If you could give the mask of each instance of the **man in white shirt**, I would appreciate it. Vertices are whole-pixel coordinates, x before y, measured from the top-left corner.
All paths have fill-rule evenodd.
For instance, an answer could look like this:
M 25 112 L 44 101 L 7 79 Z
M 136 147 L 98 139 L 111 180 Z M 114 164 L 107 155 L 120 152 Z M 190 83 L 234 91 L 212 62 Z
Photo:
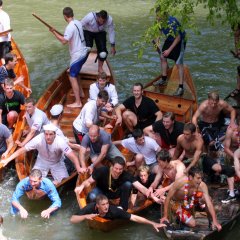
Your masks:
M 25 116 L 29 128 L 25 133 L 27 134 L 25 139 L 21 142 L 18 140 L 15 142 L 17 143 L 19 147 L 23 147 L 27 143 L 35 136 L 41 132 L 43 125 L 45 125 L 49 123 L 49 121 L 46 114 L 35 106 L 36 103 L 34 99 L 30 97 L 25 100 L 25 107 L 26 111 Z
M 84 31 L 84 35 L 86 42 L 86 46 L 92 48 L 93 46 L 93 41 L 94 39 L 96 44 L 98 55 L 98 72 L 102 72 L 103 70 L 103 64 L 107 57 L 108 52 L 106 46 L 106 29 L 108 29 L 109 36 L 109 40 L 111 45 L 111 55 L 115 55 L 116 52 L 115 47 L 115 34 L 113 20 L 111 16 L 104 10 L 99 11 L 101 12 L 91 12 L 86 15 L 81 21 Z
M 88 50 L 89 48 L 86 47 L 86 45 L 83 32 L 82 25 L 80 21 L 74 19 L 74 14 L 72 8 L 66 6 L 63 10 L 63 14 L 64 18 L 68 24 L 65 30 L 64 36 L 61 35 L 57 33 L 55 29 L 49 29 L 62 44 L 69 44 L 69 50 L 71 58 L 69 72 L 69 78 L 75 97 L 75 102 L 71 104 L 66 105 L 72 108 L 78 107 L 82 107 L 82 103 L 80 97 L 83 93 L 82 88 L 79 88 L 78 80 L 77 78 L 80 71 L 87 58 Z
M 91 100 L 86 103 L 77 118 L 74 120 L 73 125 L 73 130 L 76 141 L 79 145 L 81 143 L 82 139 L 87 132 L 88 134 L 89 129 L 92 125 L 97 124 L 99 120 L 99 115 L 101 111 L 101 109 L 108 101 L 108 95 L 107 91 L 103 90 L 98 93 L 98 97 L 97 100 Z
M 0 57 L 3 63 L 4 63 L 4 59 L 3 59 L 7 53 L 11 51 L 11 34 L 9 33 L 5 34 L 7 35 L 1 36 L 0 37 Z M 4 1 L 0 0 L 0 32 L 4 32 L 5 31 L 10 30 L 10 19 L 8 14 L 2 9 L 3 2 Z

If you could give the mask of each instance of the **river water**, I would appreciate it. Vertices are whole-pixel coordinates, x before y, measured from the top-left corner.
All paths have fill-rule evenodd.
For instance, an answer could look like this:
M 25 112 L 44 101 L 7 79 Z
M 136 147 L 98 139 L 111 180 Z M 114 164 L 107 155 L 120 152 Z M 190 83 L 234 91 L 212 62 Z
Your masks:
M 129 96 L 131 87 L 134 82 L 140 82 L 145 83 L 160 73 L 158 56 L 152 46 L 148 46 L 142 59 L 137 58 L 138 50 L 131 44 L 140 38 L 144 31 L 155 18 L 149 15 L 149 11 L 155 1 L 148 0 L 103 0 L 99 1 L 89 0 L 85 2 L 75 0 L 63 1 L 53 0 L 46 1 L 38 0 L 4 0 L 4 8 L 9 14 L 11 18 L 11 25 L 14 31 L 12 35 L 18 44 L 27 61 L 30 73 L 33 96 L 38 98 L 53 79 L 67 67 L 69 59 L 68 46 L 62 46 L 51 34 L 46 27 L 30 15 L 34 12 L 63 33 L 66 23 L 62 16 L 62 9 L 67 6 L 71 6 L 74 10 L 76 19 L 80 19 L 89 12 L 105 9 L 113 16 L 116 27 L 116 45 L 117 53 L 115 57 L 109 57 L 112 66 L 117 80 L 117 87 L 121 100 Z M 56 240 L 97 239 L 143 239 L 150 240 L 158 238 L 163 239 L 161 235 L 157 235 L 151 227 L 130 223 L 110 233 L 104 233 L 93 230 L 89 230 L 85 223 L 77 225 L 72 225 L 68 222 L 70 217 L 77 209 L 77 204 L 72 188 L 61 193 L 63 207 L 56 215 L 47 220 L 41 219 L 39 213 L 50 204 L 46 201 L 29 201 L 26 197 L 22 197 L 22 203 L 30 213 L 27 220 L 22 220 L 18 217 L 12 217 L 9 212 L 11 196 L 18 181 L 14 170 L 8 170 L 5 179 L 0 185 L 0 212 L 5 218 L 3 233 L 8 239 L 21 240 L 45 240 L 52 239 Z M 227 26 L 222 26 L 220 23 L 213 27 L 206 23 L 204 11 L 199 10 L 197 14 L 197 22 L 201 35 L 194 34 L 188 30 L 188 42 L 185 57 L 185 62 L 190 68 L 198 93 L 199 101 L 205 99 L 208 92 L 212 90 L 218 90 L 222 98 L 236 86 L 236 67 L 239 62 L 230 55 L 229 49 L 233 49 L 233 39 Z M 158 209 L 154 208 L 143 215 L 156 221 L 160 218 Z M 239 230 L 234 229 L 229 235 L 228 239 L 240 236 Z

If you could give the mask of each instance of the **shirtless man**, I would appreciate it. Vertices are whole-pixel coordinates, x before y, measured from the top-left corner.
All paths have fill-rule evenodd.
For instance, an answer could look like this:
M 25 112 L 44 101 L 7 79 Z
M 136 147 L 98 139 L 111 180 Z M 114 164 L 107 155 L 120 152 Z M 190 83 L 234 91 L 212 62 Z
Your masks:
M 174 183 L 169 192 L 165 201 L 164 206 L 164 214 L 161 222 L 169 221 L 168 216 L 169 205 L 171 200 L 175 201 L 175 204 L 173 204 L 176 210 L 176 214 L 180 221 L 185 224 L 189 227 L 196 227 L 196 221 L 191 213 L 191 209 L 198 206 L 203 209 L 203 204 L 201 204 L 203 199 L 205 204 L 206 202 L 207 209 L 210 214 L 212 218 L 212 227 L 216 227 L 219 232 L 222 228 L 222 227 L 217 220 L 215 210 L 209 195 L 207 186 L 202 180 L 202 173 L 200 169 L 194 167 L 189 170 L 189 176 L 184 176 L 180 178 Z
M 215 140 L 215 139 L 220 131 L 220 129 L 223 125 L 221 121 L 221 113 L 225 113 L 223 114 L 229 113 L 230 115 L 230 126 L 235 127 L 235 123 L 236 113 L 234 109 L 228 103 L 223 100 L 219 99 L 219 94 L 215 92 L 210 92 L 208 95 L 208 99 L 201 103 L 199 107 L 195 113 L 192 119 L 192 123 L 196 125 L 197 126 L 198 125 L 201 132 L 205 129 L 207 128 L 208 129 L 207 133 L 203 134 L 204 143 L 207 145 Z M 200 121 L 198 123 L 198 119 L 201 117 Z
M 183 162 L 187 168 L 186 168 L 185 172 L 187 173 L 191 167 L 195 166 L 198 162 L 200 158 L 202 152 L 203 146 L 203 140 L 200 134 L 196 132 L 196 126 L 192 123 L 186 123 L 184 126 L 183 134 L 180 135 L 177 139 L 177 144 L 173 157 L 174 160 L 178 159 L 183 152 L 185 150 L 184 155 Z
M 171 156 L 168 150 L 164 149 L 163 149 L 158 153 L 157 154 L 157 158 L 159 169 L 157 176 L 160 180 L 163 176 L 165 179 L 160 187 L 154 191 L 154 196 L 159 198 L 165 194 L 165 192 L 169 191 L 175 180 L 180 178 L 180 177 L 184 176 L 184 172 L 186 169 L 185 165 L 179 160 L 172 160 Z M 164 183 L 164 182 L 168 182 L 166 187 Z

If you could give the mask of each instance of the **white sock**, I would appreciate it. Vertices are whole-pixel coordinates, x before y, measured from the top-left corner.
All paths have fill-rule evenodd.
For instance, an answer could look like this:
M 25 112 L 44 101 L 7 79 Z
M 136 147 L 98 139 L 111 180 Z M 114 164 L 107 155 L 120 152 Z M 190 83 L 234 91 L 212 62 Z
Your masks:
M 230 196 L 233 197 L 235 196 L 234 190 L 230 190 L 229 193 Z

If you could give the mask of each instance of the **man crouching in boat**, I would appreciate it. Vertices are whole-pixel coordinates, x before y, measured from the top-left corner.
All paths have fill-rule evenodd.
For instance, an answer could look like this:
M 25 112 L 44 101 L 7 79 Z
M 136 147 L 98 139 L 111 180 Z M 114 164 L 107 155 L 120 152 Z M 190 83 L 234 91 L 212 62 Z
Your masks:
M 192 215 L 192 211 L 197 207 L 203 210 L 206 202 L 207 210 L 210 214 L 212 218 L 212 227 L 216 227 L 219 232 L 222 228 L 221 225 L 218 223 L 213 205 L 209 195 L 207 186 L 202 180 L 202 171 L 196 167 L 192 167 L 189 171 L 189 176 L 184 176 L 180 178 L 174 183 L 169 192 L 165 201 L 164 206 L 164 215 L 160 222 L 168 221 L 168 212 L 170 201 L 172 200 L 171 208 L 176 214 L 178 219 L 183 223 L 189 227 L 196 227 L 196 221 Z
M 132 214 L 129 213 L 113 205 L 110 205 L 109 202 L 108 198 L 104 195 L 103 194 L 99 194 L 96 199 L 96 203 L 91 203 L 86 206 L 82 209 L 80 209 L 77 215 L 73 215 L 70 219 L 71 223 L 77 223 L 81 222 L 85 220 L 93 220 L 94 217 L 98 216 L 104 218 L 113 220 L 116 219 L 123 219 L 133 221 L 139 223 L 147 224 L 152 225 L 157 232 L 159 232 L 159 228 L 161 228 L 165 226 L 164 224 L 154 222 L 142 217 Z
M 49 218 L 52 213 L 61 207 L 61 200 L 56 189 L 54 185 L 50 180 L 46 178 L 42 178 L 42 174 L 40 170 L 36 169 L 32 170 L 29 177 L 25 178 L 19 182 L 13 194 L 11 205 L 12 203 L 11 212 L 13 214 L 15 214 L 19 212 L 21 217 L 22 218 L 26 219 L 28 217 L 28 213 L 26 209 L 20 204 L 19 199 L 25 192 L 33 191 L 32 197 L 34 200 L 34 195 L 43 195 L 47 194 L 52 203 L 52 205 L 47 209 L 42 211 L 41 213 L 41 217 L 45 218 Z

